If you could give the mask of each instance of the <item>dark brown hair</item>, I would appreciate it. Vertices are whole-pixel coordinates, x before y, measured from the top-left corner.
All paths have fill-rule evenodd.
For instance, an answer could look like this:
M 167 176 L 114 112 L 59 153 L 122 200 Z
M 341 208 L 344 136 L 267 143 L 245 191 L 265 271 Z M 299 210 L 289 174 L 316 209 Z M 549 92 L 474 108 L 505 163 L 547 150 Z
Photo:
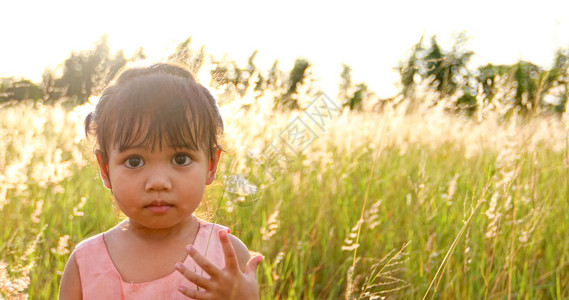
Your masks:
M 108 163 L 108 155 L 112 147 L 116 147 L 120 150 L 130 146 L 144 145 L 150 147 L 153 152 L 157 147 L 162 148 L 163 143 L 175 148 L 187 148 L 193 150 L 204 150 L 210 159 L 214 156 L 213 148 L 219 147 L 218 141 L 223 131 L 223 123 L 215 100 L 208 90 L 196 81 L 189 71 L 177 65 L 160 63 L 145 67 L 140 67 L 127 69 L 121 72 L 111 84 L 104 90 L 94 111 L 85 118 L 85 129 L 87 136 L 91 134 L 96 136 L 96 148 L 100 153 L 104 163 Z

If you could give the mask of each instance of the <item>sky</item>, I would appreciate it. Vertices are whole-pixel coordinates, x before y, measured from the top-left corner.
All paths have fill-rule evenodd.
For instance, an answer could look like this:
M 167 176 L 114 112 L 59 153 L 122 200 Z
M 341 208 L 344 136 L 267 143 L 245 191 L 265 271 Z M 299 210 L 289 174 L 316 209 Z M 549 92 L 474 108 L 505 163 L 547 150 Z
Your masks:
M 399 77 L 393 68 L 408 56 L 411 48 L 423 36 L 428 39 L 435 34 L 443 49 L 451 49 L 454 34 L 464 31 L 469 38 L 466 47 L 475 52 L 470 65 L 471 69 L 486 64 L 511 64 L 523 59 L 547 68 L 551 65 L 555 51 L 561 47 L 569 49 L 569 1 L 563 0 L 526 1 L 492 0 L 463 1 L 459 0 L 347 1 L 255 1 L 177 1 L 113 0 L 81 1 L 77 0 L 13 1 L 2 4 L 0 51 L 0 77 L 23 77 L 39 82 L 45 68 L 56 69 L 73 51 L 90 50 L 103 34 L 108 35 L 112 53 L 122 48 L 128 58 L 137 47 L 143 47 L 150 61 L 160 61 L 167 57 L 180 42 L 191 36 L 193 47 L 198 48 L 205 44 L 205 52 L 219 58 L 225 55 L 245 67 L 247 57 L 255 50 L 259 50 L 256 60 L 257 66 L 266 71 L 277 58 L 282 70 L 291 70 L 295 58 L 302 57 L 313 63 L 312 72 L 322 90 L 329 95 L 336 95 L 342 63 L 351 66 L 354 83 L 366 82 L 372 91 L 381 97 L 389 97 L 397 94 Z

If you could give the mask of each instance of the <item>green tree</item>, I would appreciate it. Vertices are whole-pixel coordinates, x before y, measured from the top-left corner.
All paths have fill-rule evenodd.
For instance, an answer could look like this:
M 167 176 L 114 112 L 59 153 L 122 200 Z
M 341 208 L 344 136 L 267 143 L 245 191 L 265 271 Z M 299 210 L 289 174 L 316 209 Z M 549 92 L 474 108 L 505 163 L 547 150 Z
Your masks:
M 95 45 L 94 49 L 87 51 L 82 51 L 78 53 L 72 52 L 70 57 L 63 63 L 63 74 L 60 78 L 53 80 L 54 76 L 48 72 L 44 74 L 44 84 L 47 84 L 48 96 L 48 100 L 55 100 L 62 96 L 70 97 L 74 103 L 80 104 L 85 102 L 91 95 L 100 93 L 102 89 L 111 79 L 127 62 L 122 51 L 117 52 L 112 59 L 110 58 L 108 40 L 104 35 Z
M 513 106 L 520 108 L 523 113 L 529 113 L 527 112 L 535 113 L 541 103 L 542 97 L 545 91 L 549 88 L 549 84 L 546 80 L 548 76 L 544 70 L 538 66 L 532 63 L 523 61 L 519 61 L 518 63 L 513 65 L 510 69 L 510 78 L 513 80 L 515 89 L 515 94 Z
M 215 67 L 210 71 L 210 86 L 217 89 L 224 85 L 228 83 L 228 79 L 227 76 L 228 70 L 227 66 L 229 62 L 225 55 L 222 59 L 218 60 L 211 59 L 212 63 Z
M 42 95 L 43 95 L 42 90 L 38 85 L 29 80 L 23 79 L 13 83 L 7 90 L 8 93 L 13 93 L 13 99 L 18 100 L 24 100 L 28 99 L 37 100 L 41 99 Z
M 352 69 L 348 65 L 344 64 L 342 66 L 342 71 L 340 75 L 340 81 L 339 88 L 338 97 L 343 105 L 343 107 L 347 107 L 351 110 L 363 110 L 363 103 L 368 97 L 368 86 L 364 83 L 359 83 L 356 85 L 353 84 L 351 74 Z
M 438 44 L 434 35 L 431 41 L 431 47 L 427 50 L 423 61 L 425 65 L 424 74 L 422 74 L 424 79 L 428 80 L 429 86 L 439 93 L 441 97 L 447 97 L 453 95 L 457 90 L 465 85 L 469 72 L 467 68 L 467 64 L 474 53 L 475 52 L 463 49 L 466 39 L 462 33 L 457 38 L 451 51 L 445 53 Z
M 47 68 L 42 75 L 42 84 L 43 94 L 44 100 L 48 103 L 52 102 L 64 96 L 66 91 L 64 87 L 60 86 L 56 86 L 55 83 L 57 79 L 54 70 Z
M 342 71 L 340 75 L 340 81 L 338 89 L 338 99 L 342 102 L 340 103 L 345 103 L 348 101 L 350 93 L 353 88 L 351 73 L 352 70 L 350 66 L 346 64 L 342 64 Z
M 345 106 L 349 107 L 350 110 L 362 110 L 363 108 L 363 100 L 367 98 L 368 88 L 366 84 L 365 83 L 361 83 L 356 86 L 356 90 L 353 95 L 346 103 Z
M 266 82 L 267 88 L 272 89 L 270 90 L 276 91 L 280 88 L 281 84 L 282 76 L 281 72 L 278 67 L 278 59 L 276 59 L 271 67 L 268 72 Z
M 225 95 L 237 94 L 242 99 L 249 90 L 250 84 L 254 82 L 255 84 L 254 91 L 262 92 L 264 83 L 264 79 L 259 73 L 255 64 L 254 60 L 258 52 L 256 49 L 248 58 L 247 65 L 243 68 L 239 67 L 235 61 L 227 60 L 226 57 L 218 61 L 214 61 L 215 68 L 210 71 L 211 77 L 210 85 L 215 88 L 220 88 L 225 85 Z
M 552 67 L 548 70 L 526 61 L 519 61 L 512 65 L 506 65 L 494 66 L 489 64 L 478 69 L 477 81 L 481 85 L 486 101 L 498 105 L 507 107 L 510 113 L 517 111 L 522 114 L 536 114 L 543 109 L 551 109 L 558 112 L 564 112 L 567 99 L 567 93 L 569 84 L 568 71 L 569 60 L 566 50 L 558 50 Z M 556 103 L 549 103 L 544 101 L 545 97 L 552 92 L 557 94 L 553 96 Z M 506 96 L 502 99 L 494 99 L 498 92 Z M 502 84 L 497 86 L 497 78 L 501 78 Z
M 548 91 L 555 90 L 556 94 L 555 96 L 557 103 L 553 103 L 555 112 L 564 112 L 566 109 L 566 105 L 569 95 L 569 49 L 559 49 L 555 55 L 553 66 L 549 72 L 547 81 L 551 83 Z
M 478 75 L 476 77 L 477 82 L 482 86 L 482 91 L 486 96 L 487 102 L 492 102 L 495 95 L 497 91 L 497 80 L 501 77 L 508 73 L 509 66 L 503 65 L 497 65 L 487 64 L 487 65 L 479 67 L 477 71 Z
M 169 62 L 185 66 L 189 66 L 189 63 L 191 59 L 191 51 L 190 46 L 192 37 L 190 36 L 185 40 L 178 44 L 174 53 L 173 53 L 168 56 L 168 60 Z
M 14 78 L 2 78 L 0 85 L 0 102 L 11 100 L 38 100 L 42 98 L 43 94 L 41 87 L 27 79 L 22 79 L 14 81 Z
M 104 88 L 110 80 L 112 80 L 119 71 L 122 70 L 129 60 L 125 58 L 123 50 L 121 49 L 116 53 L 112 59 L 106 61 L 104 65 L 102 66 L 104 70 L 103 70 L 102 74 L 105 74 L 105 78 L 99 82 L 105 84 L 99 87 L 98 93 L 102 92 L 102 88 Z
M 7 92 L 6 91 L 12 81 L 10 78 L 0 78 L 0 103 L 8 100 L 9 96 Z
M 303 84 L 308 75 L 309 68 L 311 65 L 307 59 L 301 58 L 297 58 L 292 69 L 289 74 L 287 83 L 286 92 L 281 96 L 276 98 L 275 104 L 275 108 L 278 108 L 288 110 L 298 109 L 299 107 L 298 96 L 299 98 L 298 91 L 299 87 Z
M 400 64 L 396 69 L 400 75 L 400 81 L 402 88 L 402 95 L 407 99 L 413 99 L 415 93 L 416 81 L 420 80 L 419 64 L 420 64 L 422 54 L 425 50 L 423 46 L 423 36 L 413 47 L 411 53 L 408 59 Z
M 168 57 L 168 61 L 185 67 L 189 69 L 194 75 L 198 74 L 203 64 L 204 60 L 204 49 L 205 45 L 204 44 L 196 54 L 191 49 L 191 41 L 192 37 L 190 36 L 185 40 L 178 44 L 174 53 L 170 54 Z
M 455 37 L 454 45 L 451 50 L 447 51 L 441 48 L 434 35 L 431 39 L 430 44 L 427 48 L 423 44 L 423 36 L 413 47 L 410 56 L 396 68 L 399 72 L 400 76 L 400 82 L 402 86 L 402 95 L 410 101 L 414 101 L 415 95 L 415 90 L 418 83 L 424 83 L 430 91 L 435 92 L 438 96 L 435 100 L 435 104 L 441 99 L 448 99 L 455 94 L 458 98 L 455 104 L 457 110 L 462 110 L 467 107 L 471 113 L 476 105 L 475 95 L 476 91 L 476 87 L 471 85 L 472 75 L 467 66 L 474 52 L 465 48 L 467 38 L 463 32 Z
M 130 61 L 138 61 L 145 60 L 147 57 L 144 51 L 143 47 L 139 47 L 134 53 L 130 59 Z

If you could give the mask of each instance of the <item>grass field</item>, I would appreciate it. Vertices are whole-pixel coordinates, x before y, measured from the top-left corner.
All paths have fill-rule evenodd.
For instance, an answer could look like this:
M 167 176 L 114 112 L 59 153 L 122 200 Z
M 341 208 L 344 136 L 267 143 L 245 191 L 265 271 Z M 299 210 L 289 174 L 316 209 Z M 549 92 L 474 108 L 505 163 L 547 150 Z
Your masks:
M 227 104 L 221 107 L 226 126 L 224 142 L 225 152 L 216 181 L 209 189 L 198 214 L 205 218 L 228 226 L 251 249 L 266 256 L 258 272 L 262 299 L 423 299 L 568 299 L 569 295 L 569 173 L 567 166 L 567 126 L 555 117 L 504 121 L 493 114 L 471 119 L 448 115 L 437 109 L 420 109 L 413 113 L 402 113 L 403 109 L 387 107 L 380 113 L 343 113 L 328 120 L 323 128 L 313 129 L 317 135 L 301 154 L 288 152 L 288 162 L 267 167 L 268 161 L 262 154 L 273 141 L 279 147 L 284 145 L 279 138 L 303 113 L 275 113 L 262 109 L 239 110 L 236 104 Z M 113 207 L 110 192 L 101 184 L 93 158 L 91 144 L 83 138 L 82 122 L 89 105 L 66 111 L 61 105 L 47 106 L 21 103 L 0 107 L 0 295 L 5 298 L 55 299 L 65 263 L 72 248 L 83 239 L 112 227 L 121 217 Z M 259 188 L 255 194 L 251 188 L 253 184 Z

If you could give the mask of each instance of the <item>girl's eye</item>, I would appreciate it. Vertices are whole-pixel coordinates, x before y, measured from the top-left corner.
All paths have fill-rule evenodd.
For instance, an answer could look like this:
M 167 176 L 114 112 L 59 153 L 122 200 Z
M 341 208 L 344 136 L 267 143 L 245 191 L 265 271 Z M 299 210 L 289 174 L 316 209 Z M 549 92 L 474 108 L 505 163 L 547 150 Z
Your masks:
M 191 159 L 188 155 L 184 154 L 179 154 L 175 155 L 172 161 L 175 165 L 182 166 L 188 165 L 191 161 Z
M 135 168 L 142 167 L 144 164 L 144 162 L 142 158 L 138 156 L 132 156 L 128 158 L 127 158 L 125 162 L 125 165 L 129 168 Z

